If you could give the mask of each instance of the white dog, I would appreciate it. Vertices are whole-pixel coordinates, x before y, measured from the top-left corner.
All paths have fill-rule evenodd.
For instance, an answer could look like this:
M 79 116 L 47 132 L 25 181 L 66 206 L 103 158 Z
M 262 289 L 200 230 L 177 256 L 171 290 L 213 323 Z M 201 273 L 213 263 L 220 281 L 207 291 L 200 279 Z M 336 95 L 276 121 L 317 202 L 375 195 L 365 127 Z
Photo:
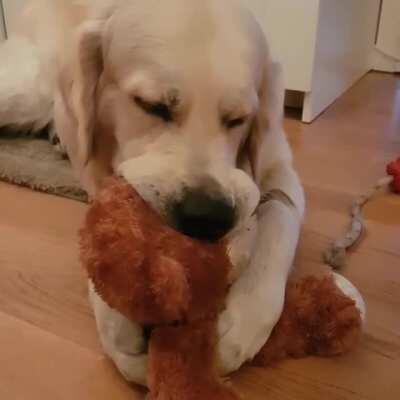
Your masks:
M 282 126 L 284 89 L 279 65 L 272 62 L 264 36 L 251 14 L 235 0 L 119 0 L 97 1 L 37 0 L 26 12 L 21 35 L 13 39 L 0 50 L 3 65 L 0 71 L 0 124 L 41 127 L 54 119 L 56 130 L 87 190 L 93 195 L 104 177 L 116 171 L 125 177 L 154 208 L 179 230 L 190 236 L 211 240 L 227 235 L 230 239 L 230 255 L 235 265 L 236 279 L 230 290 L 225 309 L 219 320 L 219 351 L 222 374 L 234 371 L 256 354 L 267 340 L 282 311 L 286 283 L 296 249 L 304 207 L 303 191 L 292 165 L 291 155 Z M 143 329 L 110 308 L 91 289 L 91 297 L 103 346 L 127 380 L 145 384 L 146 355 Z M 268 201 L 258 208 L 260 196 L 266 194 Z M 18 61 L 26 66 L 13 66 Z

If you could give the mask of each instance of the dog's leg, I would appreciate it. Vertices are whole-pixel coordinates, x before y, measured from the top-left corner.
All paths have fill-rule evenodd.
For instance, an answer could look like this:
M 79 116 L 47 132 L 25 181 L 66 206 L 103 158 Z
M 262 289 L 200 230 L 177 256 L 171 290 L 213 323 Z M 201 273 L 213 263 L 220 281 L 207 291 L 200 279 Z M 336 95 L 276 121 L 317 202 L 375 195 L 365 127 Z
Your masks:
M 38 131 L 44 128 L 52 120 L 53 110 L 53 80 L 51 74 L 43 66 L 43 60 L 39 50 L 27 38 L 14 36 L 0 45 L 0 127 L 10 127 L 22 130 Z
M 228 373 L 234 371 L 257 354 L 268 339 L 272 330 L 280 317 L 283 307 L 287 278 L 291 268 L 297 245 L 304 206 L 303 191 L 296 175 L 290 165 L 283 164 L 268 174 L 268 181 L 262 189 L 275 194 L 258 210 L 258 219 L 259 223 L 257 243 L 253 257 L 248 268 L 233 285 L 228 295 L 226 309 L 220 317 L 219 326 L 219 353 L 222 373 Z

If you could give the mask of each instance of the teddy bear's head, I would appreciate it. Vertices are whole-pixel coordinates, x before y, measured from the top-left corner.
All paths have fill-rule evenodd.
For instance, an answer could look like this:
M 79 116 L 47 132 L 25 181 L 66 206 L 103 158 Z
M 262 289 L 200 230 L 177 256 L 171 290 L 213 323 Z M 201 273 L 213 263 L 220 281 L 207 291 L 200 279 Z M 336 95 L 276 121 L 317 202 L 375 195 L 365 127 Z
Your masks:
M 88 211 L 85 225 L 81 232 L 81 257 L 96 290 L 104 301 L 127 317 L 141 324 L 156 325 L 199 319 L 203 316 L 217 313 L 223 302 L 227 286 L 226 279 L 230 266 L 224 243 L 207 243 L 191 239 L 170 228 L 162 219 L 137 193 L 129 184 L 118 178 L 110 178 Z

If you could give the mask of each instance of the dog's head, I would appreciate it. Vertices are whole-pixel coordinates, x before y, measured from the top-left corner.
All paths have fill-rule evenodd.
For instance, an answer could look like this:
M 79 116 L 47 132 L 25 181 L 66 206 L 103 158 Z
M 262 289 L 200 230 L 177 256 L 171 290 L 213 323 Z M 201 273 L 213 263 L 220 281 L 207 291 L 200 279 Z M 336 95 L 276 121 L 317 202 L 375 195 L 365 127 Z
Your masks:
M 283 102 L 283 90 L 277 79 L 278 69 L 270 61 L 266 44 L 260 29 L 250 14 L 233 1 L 218 1 L 176 0 L 166 1 L 111 1 L 96 18 L 89 20 L 79 29 L 77 51 L 77 65 L 74 102 L 78 124 L 79 154 L 82 165 L 92 162 L 100 151 L 98 143 L 101 137 L 112 138 L 109 151 L 114 169 L 124 176 L 146 200 L 180 230 L 190 236 L 208 239 L 219 239 L 255 212 L 260 196 L 259 184 L 267 164 L 273 165 L 278 156 L 276 142 L 281 141 L 280 136 Z M 280 131 L 278 136 L 267 132 Z

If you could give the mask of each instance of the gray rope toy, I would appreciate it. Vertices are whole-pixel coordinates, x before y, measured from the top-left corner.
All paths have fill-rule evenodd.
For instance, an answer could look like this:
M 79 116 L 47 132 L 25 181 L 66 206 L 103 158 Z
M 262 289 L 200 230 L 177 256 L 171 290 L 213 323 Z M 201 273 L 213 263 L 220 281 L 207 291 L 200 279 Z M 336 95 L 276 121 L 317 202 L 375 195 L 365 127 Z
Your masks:
M 336 270 L 344 268 L 346 265 L 348 251 L 360 241 L 362 235 L 365 230 L 365 224 L 362 213 L 363 207 L 379 192 L 384 188 L 390 187 L 394 193 L 400 193 L 399 185 L 400 179 L 400 158 L 398 160 L 389 164 L 387 168 L 387 172 L 389 176 L 380 179 L 374 187 L 355 201 L 351 207 L 350 212 L 351 222 L 349 228 L 342 237 L 337 240 L 324 252 L 323 256 L 324 262 Z

